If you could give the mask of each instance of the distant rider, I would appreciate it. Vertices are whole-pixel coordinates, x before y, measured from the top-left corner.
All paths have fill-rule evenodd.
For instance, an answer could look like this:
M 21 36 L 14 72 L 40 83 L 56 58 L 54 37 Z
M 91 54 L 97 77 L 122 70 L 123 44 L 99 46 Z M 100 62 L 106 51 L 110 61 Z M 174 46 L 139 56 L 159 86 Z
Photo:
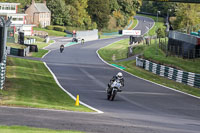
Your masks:
M 64 49 L 64 45 L 62 44 L 60 47 L 60 52 L 62 53 Z
M 119 79 L 120 82 L 123 87 L 124 85 L 124 81 L 123 74 L 120 72 L 118 72 L 117 75 L 113 76 L 112 80 L 111 78 L 109 85 L 108 83 L 108 90 L 106 91 L 110 91 L 111 86 L 114 81 L 118 79 Z M 123 91 L 120 89 L 119 87 L 119 91 Z

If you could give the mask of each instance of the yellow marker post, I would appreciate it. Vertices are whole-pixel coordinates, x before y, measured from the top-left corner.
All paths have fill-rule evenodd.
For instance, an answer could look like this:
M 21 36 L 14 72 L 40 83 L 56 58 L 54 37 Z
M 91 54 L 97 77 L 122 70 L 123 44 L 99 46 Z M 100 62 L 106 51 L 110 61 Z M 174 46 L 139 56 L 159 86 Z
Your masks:
M 79 95 L 77 95 L 75 106 L 79 106 Z

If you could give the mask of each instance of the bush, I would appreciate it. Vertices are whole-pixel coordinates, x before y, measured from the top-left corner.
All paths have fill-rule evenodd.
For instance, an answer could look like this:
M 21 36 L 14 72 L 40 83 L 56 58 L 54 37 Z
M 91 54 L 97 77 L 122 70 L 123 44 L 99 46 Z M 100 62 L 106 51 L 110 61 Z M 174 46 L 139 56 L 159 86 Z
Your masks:
M 54 28 L 53 26 L 47 26 L 46 29 L 51 30 L 55 29 Z
M 73 32 L 71 31 L 75 30 L 77 31 L 80 30 L 78 31 L 82 30 L 86 30 L 86 29 L 82 27 L 78 27 L 66 26 L 66 30 Z
M 65 28 L 60 26 L 54 26 L 53 30 L 54 28 L 54 30 L 64 32 Z

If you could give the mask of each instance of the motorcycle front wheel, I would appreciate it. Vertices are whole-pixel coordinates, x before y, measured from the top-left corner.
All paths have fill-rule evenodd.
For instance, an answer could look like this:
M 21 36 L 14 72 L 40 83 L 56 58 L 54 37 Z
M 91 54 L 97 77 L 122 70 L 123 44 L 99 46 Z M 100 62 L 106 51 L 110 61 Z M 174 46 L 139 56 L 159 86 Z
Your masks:
M 113 101 L 116 95 L 117 91 L 115 90 L 113 90 L 110 97 L 110 101 Z
M 107 100 L 110 100 L 111 94 L 111 92 L 108 92 L 108 88 L 106 94 L 107 92 Z

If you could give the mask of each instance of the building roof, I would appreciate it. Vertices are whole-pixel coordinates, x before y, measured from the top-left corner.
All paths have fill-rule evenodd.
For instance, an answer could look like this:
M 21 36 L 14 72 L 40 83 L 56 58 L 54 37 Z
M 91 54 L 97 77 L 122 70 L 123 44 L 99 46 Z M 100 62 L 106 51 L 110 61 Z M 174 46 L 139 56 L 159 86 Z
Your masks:
M 50 11 L 44 3 L 34 3 L 34 5 L 38 12 L 50 12 Z

